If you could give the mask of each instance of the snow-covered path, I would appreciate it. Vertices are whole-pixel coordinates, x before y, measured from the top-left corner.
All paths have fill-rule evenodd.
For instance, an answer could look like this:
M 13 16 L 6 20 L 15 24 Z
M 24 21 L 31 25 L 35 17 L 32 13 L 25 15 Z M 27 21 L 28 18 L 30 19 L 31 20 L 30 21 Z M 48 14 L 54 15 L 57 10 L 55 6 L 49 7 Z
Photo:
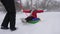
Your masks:
M 60 34 L 60 12 L 45 12 L 40 14 L 39 12 L 38 17 L 41 18 L 41 21 L 35 24 L 25 24 L 21 22 L 21 18 L 25 18 L 27 16 L 25 14 L 21 13 L 17 13 L 16 17 L 17 15 L 16 20 L 16 26 L 18 29 L 17 30 L 12 32 L 9 30 L 1 30 L 0 28 L 0 34 Z M 1 25 L 1 24 L 6 13 L 0 12 L 0 25 Z M 0 26 L 0 27 L 1 27 L 1 26 Z

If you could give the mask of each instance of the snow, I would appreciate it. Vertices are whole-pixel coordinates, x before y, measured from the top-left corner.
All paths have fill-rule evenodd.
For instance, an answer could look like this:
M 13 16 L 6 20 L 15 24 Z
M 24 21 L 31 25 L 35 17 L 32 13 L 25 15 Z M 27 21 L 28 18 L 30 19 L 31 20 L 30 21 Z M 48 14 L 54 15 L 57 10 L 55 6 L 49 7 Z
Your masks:
M 41 21 L 35 24 L 26 24 L 22 23 L 21 18 L 26 18 L 27 17 L 25 13 L 19 13 L 21 12 L 18 13 L 17 11 L 16 16 L 16 24 L 17 30 L 12 32 L 13 31 L 8 30 L 4 30 L 0 29 L 0 34 L 60 34 L 60 12 L 49 12 L 39 13 L 37 14 L 38 16 L 41 20 Z M 0 12 L 0 25 L 1 25 L 2 22 L 6 13 Z M 29 14 L 28 13 L 28 15 L 29 15 Z M 2 26 L 0 26 L 0 27 L 1 27 Z

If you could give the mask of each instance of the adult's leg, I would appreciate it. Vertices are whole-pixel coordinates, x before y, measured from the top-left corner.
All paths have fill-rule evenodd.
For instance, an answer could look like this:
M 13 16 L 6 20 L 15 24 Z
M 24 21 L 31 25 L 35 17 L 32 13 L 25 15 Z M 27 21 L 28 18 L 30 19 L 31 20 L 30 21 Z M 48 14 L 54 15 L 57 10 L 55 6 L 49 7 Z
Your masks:
M 8 14 L 9 12 L 9 14 L 10 26 L 11 30 L 13 28 L 15 28 L 15 20 L 16 14 L 15 7 L 14 0 L 6 0 L 2 1 L 5 6 L 5 7 L 7 11 Z
M 9 11 L 10 21 L 10 28 L 15 28 L 15 27 L 16 15 L 15 5 L 14 0 L 9 0 L 9 5 L 8 3 L 9 7 Z
M 15 30 L 16 30 L 15 24 L 16 18 L 16 14 L 15 7 L 14 0 L 11 0 L 11 2 L 9 6 L 10 6 L 10 12 L 9 10 L 10 16 L 10 29 L 14 31 Z
M 15 28 L 15 24 L 16 18 L 15 20 L 16 16 L 16 12 L 12 12 L 10 15 L 10 29 L 14 29 Z
M 1 25 L 1 26 L 8 27 L 9 19 L 10 18 L 9 15 L 8 10 L 9 12 L 8 7 L 8 5 L 6 1 L 7 0 L 1 0 L 2 3 L 7 11 L 7 13 Z
M 6 27 L 8 27 L 9 19 L 9 14 L 7 13 L 1 25 L 1 26 Z

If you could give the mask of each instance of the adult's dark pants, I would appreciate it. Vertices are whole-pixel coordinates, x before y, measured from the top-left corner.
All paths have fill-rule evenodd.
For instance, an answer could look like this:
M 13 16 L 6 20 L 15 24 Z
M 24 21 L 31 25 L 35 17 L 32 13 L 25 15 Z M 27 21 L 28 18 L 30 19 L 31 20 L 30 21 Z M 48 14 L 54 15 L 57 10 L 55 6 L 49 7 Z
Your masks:
M 1 0 L 1 1 L 5 8 L 7 12 L 7 13 L 1 25 L 1 26 L 8 27 L 9 22 L 10 24 L 10 28 L 14 28 L 15 26 L 15 20 L 16 14 L 15 7 L 14 0 Z

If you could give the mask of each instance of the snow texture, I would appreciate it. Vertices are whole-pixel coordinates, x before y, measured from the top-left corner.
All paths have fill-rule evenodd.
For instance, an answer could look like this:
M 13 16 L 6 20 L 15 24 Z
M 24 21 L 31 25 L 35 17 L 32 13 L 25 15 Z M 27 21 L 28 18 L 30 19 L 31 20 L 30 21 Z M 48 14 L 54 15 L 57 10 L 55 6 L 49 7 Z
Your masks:
M 0 34 L 60 34 L 60 12 L 49 12 L 39 13 L 37 14 L 38 16 L 41 20 L 41 21 L 35 24 L 30 24 L 22 23 L 21 18 L 26 18 L 27 17 L 25 13 L 23 13 L 17 12 L 16 15 L 16 26 L 18 29 L 17 30 L 12 32 L 9 30 L 4 30 L 0 29 Z M 1 25 L 2 22 L 6 13 L 0 12 L 0 25 Z M 29 15 L 29 14 L 28 13 L 28 15 Z M 0 26 L 0 27 L 1 27 L 2 26 Z

